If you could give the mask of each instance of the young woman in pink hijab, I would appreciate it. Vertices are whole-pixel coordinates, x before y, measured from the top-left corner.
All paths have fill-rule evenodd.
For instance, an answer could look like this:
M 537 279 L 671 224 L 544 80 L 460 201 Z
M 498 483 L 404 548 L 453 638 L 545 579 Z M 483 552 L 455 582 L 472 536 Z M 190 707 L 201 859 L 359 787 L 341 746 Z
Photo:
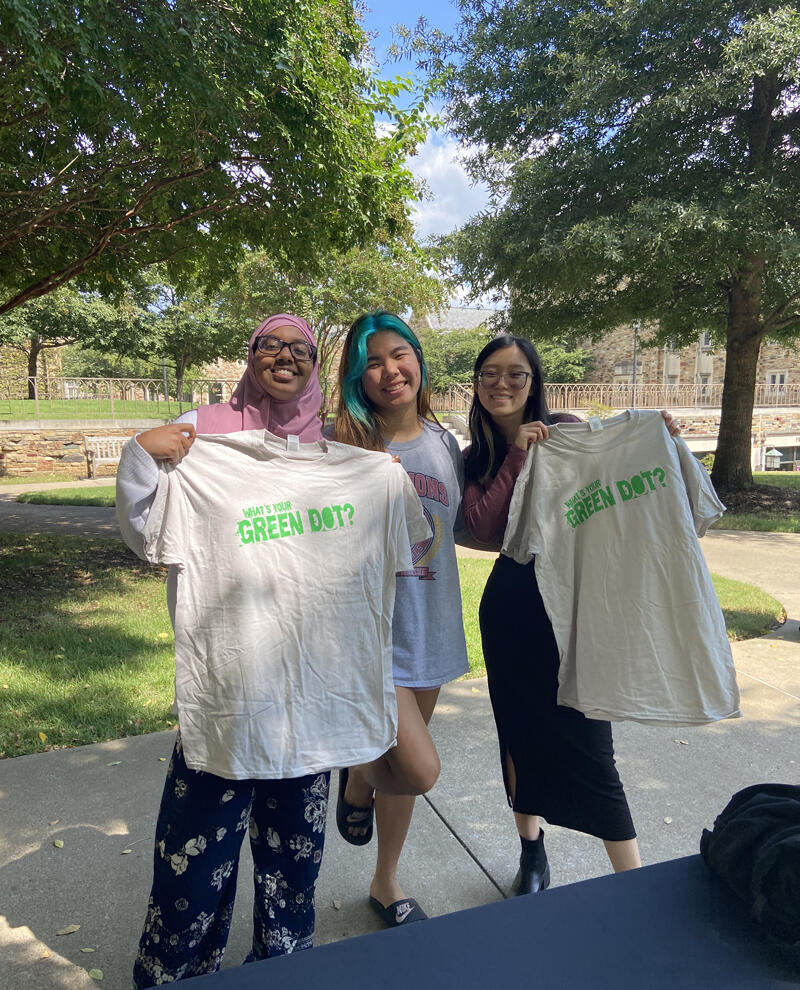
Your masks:
M 188 768 L 179 733 L 167 776 L 156 829 L 153 886 L 134 970 L 135 987 L 149 987 L 216 970 L 222 961 L 232 914 L 240 849 L 245 830 L 249 831 L 254 863 L 254 936 L 248 961 L 309 948 L 314 928 L 314 890 L 322 856 L 329 781 L 329 772 L 296 778 L 232 780 Z M 196 435 L 264 429 L 280 437 L 296 436 L 304 443 L 322 439 L 318 412 L 321 401 L 314 336 L 304 319 L 281 313 L 263 322 L 250 338 L 247 368 L 229 403 L 201 407 L 184 415 L 178 422 L 142 433 L 125 446 L 118 474 L 117 513 L 125 541 L 144 558 L 142 531 L 158 485 L 158 460 L 179 461 L 192 446 Z M 175 608 L 175 574 L 172 566 L 168 594 L 172 616 Z
M 316 363 L 317 347 L 311 329 L 305 320 L 289 314 L 279 314 L 270 317 L 259 325 L 250 338 L 247 367 L 229 402 L 203 406 L 185 413 L 174 423 L 147 431 L 136 438 L 141 449 L 157 460 L 179 461 L 194 441 L 195 433 L 208 434 L 230 433 L 242 430 L 265 429 L 281 438 L 296 434 L 302 443 L 322 439 L 322 425 L 318 415 L 322 398 Z

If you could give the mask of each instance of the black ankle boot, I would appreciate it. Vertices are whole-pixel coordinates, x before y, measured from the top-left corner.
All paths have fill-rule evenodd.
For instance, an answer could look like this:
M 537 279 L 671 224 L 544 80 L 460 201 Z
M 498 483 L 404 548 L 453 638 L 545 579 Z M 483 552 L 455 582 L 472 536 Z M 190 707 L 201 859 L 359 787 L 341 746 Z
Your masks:
M 536 840 L 522 840 L 523 846 L 520 856 L 520 864 L 511 889 L 514 896 L 522 895 L 545 890 L 550 885 L 550 870 L 544 846 L 543 831 L 540 827 L 539 835 Z

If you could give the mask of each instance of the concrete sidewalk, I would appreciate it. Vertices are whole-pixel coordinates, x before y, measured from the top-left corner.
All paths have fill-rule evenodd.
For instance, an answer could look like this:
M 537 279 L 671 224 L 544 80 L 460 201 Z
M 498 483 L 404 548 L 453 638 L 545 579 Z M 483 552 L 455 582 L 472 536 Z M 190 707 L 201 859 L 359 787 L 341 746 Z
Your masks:
M 168 732 L 0 761 L 0 951 L 0 990 L 69 990 L 96 986 L 86 970 L 101 968 L 107 990 L 127 990 L 150 883 L 154 823 L 174 735 Z M 733 792 L 759 781 L 800 782 L 800 566 L 800 536 L 717 532 L 701 541 L 712 571 L 757 583 L 786 606 L 790 621 L 769 636 L 733 646 L 745 717 L 697 729 L 657 729 L 626 722 L 614 726 L 618 761 L 638 830 L 645 863 L 696 853 L 702 829 L 710 826 Z M 438 784 L 419 803 L 400 867 L 405 892 L 418 898 L 429 914 L 439 915 L 504 897 L 515 873 L 518 846 L 511 814 L 506 805 L 485 678 L 445 686 L 431 727 L 444 766 Z M 376 850 L 346 845 L 336 830 L 331 801 L 326 852 L 317 896 L 318 944 L 374 930 L 381 926 L 365 902 Z M 600 841 L 576 832 L 545 826 L 554 884 L 570 883 L 609 871 Z M 237 965 L 249 949 L 251 899 L 249 850 L 244 846 L 237 903 L 225 967 Z M 59 523 L 60 509 L 54 521 L 39 511 L 25 528 L 113 536 L 113 509 L 94 527 L 85 516 Z M 19 506 L 0 497 L 0 530 L 10 529 L 6 508 L 40 510 L 48 507 Z M 72 923 L 82 926 L 75 934 L 59 936 L 55 933 Z M 358 986 L 368 978 L 354 973 Z
M 18 494 L 67 488 L 85 488 L 106 487 L 115 483 L 115 478 L 100 478 L 56 483 L 34 483 L 0 486 L 0 531 L 11 532 L 43 532 L 116 538 L 120 537 L 114 509 L 106 507 L 41 505 L 15 502 Z

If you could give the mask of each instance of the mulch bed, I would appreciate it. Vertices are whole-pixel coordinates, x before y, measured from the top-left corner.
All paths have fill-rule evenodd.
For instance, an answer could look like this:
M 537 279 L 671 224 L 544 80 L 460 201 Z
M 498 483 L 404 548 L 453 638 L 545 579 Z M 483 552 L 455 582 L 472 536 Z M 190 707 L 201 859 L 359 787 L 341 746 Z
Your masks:
M 726 488 L 722 486 L 715 486 L 717 493 L 729 513 L 762 515 L 769 514 L 800 514 L 800 488 L 784 488 L 771 485 L 755 484 L 747 491 Z
M 13 595 L 15 599 L 31 599 L 51 595 L 55 591 L 67 593 L 72 589 L 94 585 L 100 577 L 121 572 L 137 577 L 158 575 L 166 577 L 166 568 L 152 566 L 140 560 L 119 541 L 102 538 L 87 538 L 5 533 L 0 536 L 0 596 Z

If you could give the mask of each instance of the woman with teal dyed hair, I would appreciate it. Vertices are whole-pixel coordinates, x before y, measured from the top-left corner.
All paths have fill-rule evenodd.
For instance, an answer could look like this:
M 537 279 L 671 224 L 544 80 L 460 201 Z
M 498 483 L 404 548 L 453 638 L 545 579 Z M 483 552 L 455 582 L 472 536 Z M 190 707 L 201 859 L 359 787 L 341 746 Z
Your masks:
M 440 425 L 431 411 L 429 378 L 418 338 L 399 316 L 380 310 L 362 315 L 353 324 L 345 340 L 339 374 L 340 403 L 335 425 L 335 440 L 368 449 L 385 450 L 400 460 L 414 483 L 433 536 L 412 549 L 413 569 L 398 575 L 392 631 L 394 675 L 398 708 L 397 748 L 373 763 L 340 771 L 337 822 L 340 833 L 350 844 L 363 845 L 370 841 L 375 820 L 378 845 L 376 868 L 370 887 L 369 903 L 388 927 L 396 927 L 428 917 L 414 898 L 406 896 L 397 878 L 398 861 L 411 823 L 415 799 L 411 794 L 396 793 L 400 774 L 422 794 L 434 785 L 440 769 L 438 755 L 427 728 L 442 685 L 468 672 L 455 547 L 454 531 L 462 531 L 460 506 L 463 487 L 463 461 L 457 440 Z

